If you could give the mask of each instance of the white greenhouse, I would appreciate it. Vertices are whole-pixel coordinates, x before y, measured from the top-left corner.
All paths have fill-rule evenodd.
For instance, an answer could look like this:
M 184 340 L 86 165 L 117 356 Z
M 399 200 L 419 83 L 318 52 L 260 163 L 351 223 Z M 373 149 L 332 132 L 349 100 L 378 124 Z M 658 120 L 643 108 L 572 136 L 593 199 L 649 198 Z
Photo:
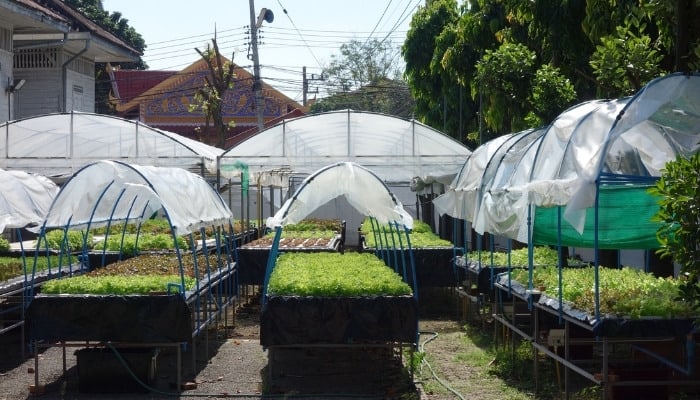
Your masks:
M 498 138 L 477 148 L 464 166 L 464 170 L 452 183 L 448 191 L 433 202 L 439 212 L 472 222 L 476 232 L 500 235 L 525 243 L 553 244 L 606 249 L 649 249 L 657 247 L 656 226 L 650 219 L 658 209 L 655 199 L 646 191 L 660 175 L 665 164 L 680 155 L 694 154 L 700 147 L 700 75 L 672 74 L 652 81 L 633 97 L 613 100 L 598 100 L 582 103 L 564 112 L 549 125 L 532 133 L 522 132 L 513 136 L 530 138 L 525 146 L 511 146 L 513 140 Z M 486 160 L 474 159 L 479 154 L 486 154 Z
M 415 193 L 416 187 L 431 188 L 432 183 L 447 184 L 451 181 L 471 153 L 469 149 L 452 138 L 415 120 L 407 120 L 387 115 L 350 110 L 343 110 L 306 116 L 282 122 L 259 133 L 223 153 L 219 161 L 219 170 L 222 178 L 222 184 L 226 185 L 226 179 L 240 179 L 248 183 L 258 196 L 251 195 L 259 222 L 274 214 L 305 177 L 326 166 L 341 162 L 353 162 L 370 170 L 390 187 L 407 209 L 414 207 L 414 211 L 408 211 L 415 217 L 418 212 Z M 270 207 L 264 207 L 263 194 Z M 269 193 L 262 194 L 264 188 L 270 189 Z M 232 205 L 237 200 L 229 200 Z
M 224 150 L 173 133 L 152 128 L 139 122 L 111 116 L 89 113 L 72 112 L 51 114 L 6 122 L 0 126 L 0 168 L 20 170 L 40 174 L 59 182 L 70 176 L 83 166 L 95 161 L 106 160 L 121 160 L 136 164 L 169 167 L 180 167 L 202 175 L 216 173 L 216 159 Z

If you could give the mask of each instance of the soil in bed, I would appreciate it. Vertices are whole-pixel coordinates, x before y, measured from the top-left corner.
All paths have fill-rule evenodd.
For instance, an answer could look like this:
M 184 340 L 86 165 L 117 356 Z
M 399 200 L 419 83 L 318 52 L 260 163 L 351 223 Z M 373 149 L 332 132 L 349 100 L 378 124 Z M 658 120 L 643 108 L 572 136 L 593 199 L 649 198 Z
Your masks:
M 180 275 L 180 266 L 176 254 L 144 254 L 136 257 L 126 259 L 97 268 L 87 274 L 91 276 L 120 275 L 124 276 L 133 275 Z M 182 263 L 183 271 L 186 276 L 195 277 L 194 259 L 191 254 L 184 254 L 182 257 Z M 204 255 L 198 255 L 197 260 L 199 279 L 206 277 L 206 269 L 207 261 Z M 209 260 L 212 270 L 216 268 L 216 259 L 212 255 Z

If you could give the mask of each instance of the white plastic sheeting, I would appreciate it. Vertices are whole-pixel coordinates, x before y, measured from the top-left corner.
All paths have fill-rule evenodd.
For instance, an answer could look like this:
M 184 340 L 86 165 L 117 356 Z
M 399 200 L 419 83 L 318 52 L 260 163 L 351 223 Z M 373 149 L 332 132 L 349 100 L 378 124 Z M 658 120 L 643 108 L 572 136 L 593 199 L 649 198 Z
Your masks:
M 700 75 L 672 74 L 652 81 L 634 97 L 612 100 L 596 100 L 582 103 L 565 111 L 525 146 L 507 146 L 509 135 L 492 140 L 475 149 L 446 193 L 433 201 L 438 212 L 472 222 L 475 230 L 480 233 L 488 232 L 527 242 L 527 226 L 530 207 L 566 206 L 565 219 L 580 232 L 583 228 L 585 209 L 593 206 L 596 192 L 596 180 L 603 174 L 642 177 L 659 177 L 664 165 L 678 156 L 696 153 L 700 147 Z
M 0 170 L 0 233 L 7 228 L 25 228 L 39 225 L 44 219 L 58 190 L 57 185 L 47 178 L 42 176 L 21 171 L 10 171 Z
M 619 113 L 613 125 L 605 137 L 604 142 L 590 160 L 588 168 L 580 174 L 576 183 L 576 190 L 565 212 L 565 218 L 580 231 L 584 223 L 583 210 L 593 206 L 596 192 L 595 181 L 602 173 L 621 175 L 657 177 L 661 175 L 661 170 L 665 164 L 680 155 L 686 156 L 697 152 L 700 148 L 700 75 L 696 74 L 689 75 L 677 73 L 656 79 L 648 84 L 629 101 Z
M 285 121 L 261 132 L 225 152 L 222 156 L 220 169 L 223 177 L 229 178 L 225 166 L 237 160 L 247 164 L 251 182 L 260 183 L 264 186 L 283 183 L 268 177 L 283 174 L 310 174 L 325 166 L 338 162 L 352 162 L 365 166 L 386 182 L 409 182 L 415 177 L 428 181 L 437 181 L 448 184 L 470 154 L 470 150 L 457 141 L 442 133 L 414 120 L 406 120 L 387 115 L 349 110 L 345 110 L 306 116 Z
M 363 215 L 374 217 L 381 224 L 398 222 L 410 229 L 413 227 L 413 218 L 404 210 L 403 206 L 378 176 L 368 169 L 355 163 L 347 162 L 341 162 L 322 168 L 306 178 L 291 198 L 287 200 L 274 216 L 269 218 L 265 225 L 269 227 L 282 226 L 288 224 L 298 223 L 325 203 L 343 195 L 350 205 Z
M 472 222 L 478 208 L 481 183 L 483 172 L 491 159 L 504 142 L 505 142 L 512 136 L 509 134 L 495 138 L 480 146 L 471 154 L 445 193 L 432 201 L 440 214 L 447 214 L 456 218 L 463 219 Z
M 194 232 L 203 227 L 223 224 L 231 221 L 232 213 L 215 190 L 200 176 L 179 168 L 144 166 L 129 164 L 117 161 L 100 161 L 86 166 L 73 175 L 62 187 L 56 196 L 44 222 L 46 228 L 60 228 L 83 229 L 88 226 L 92 227 L 105 226 L 109 221 L 120 222 L 128 220 L 136 222 L 149 218 L 155 213 L 162 210 L 166 213 L 176 234 L 180 235 Z
M 112 159 L 120 159 L 134 164 L 184 168 L 189 169 L 201 168 L 202 163 L 208 172 L 216 173 L 216 160 L 223 150 L 173 133 L 159 130 L 138 122 L 110 116 L 88 113 L 73 112 L 67 113 L 50 114 L 8 122 L 0 126 L 0 168 L 22 170 L 50 177 L 68 177 L 81 167 L 94 161 Z

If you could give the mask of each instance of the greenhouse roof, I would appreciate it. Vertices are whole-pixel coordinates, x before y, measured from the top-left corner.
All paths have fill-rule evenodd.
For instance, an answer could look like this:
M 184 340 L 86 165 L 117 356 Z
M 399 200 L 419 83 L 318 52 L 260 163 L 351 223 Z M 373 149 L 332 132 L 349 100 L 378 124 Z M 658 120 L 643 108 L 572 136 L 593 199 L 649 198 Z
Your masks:
M 7 122 L 0 127 L 4 131 L 0 138 L 0 168 L 23 170 L 54 178 L 68 177 L 84 165 L 100 160 L 114 159 L 142 165 L 177 167 L 199 171 L 203 166 L 211 173 L 216 173 L 216 159 L 224 150 L 172 133 L 152 128 L 139 122 L 111 116 L 90 113 L 72 112 L 45 115 Z
M 269 176 L 284 173 L 310 174 L 325 166 L 339 162 L 353 162 L 370 169 L 386 182 L 408 182 L 415 177 L 449 183 L 471 152 L 459 142 L 446 135 L 419 122 L 381 114 L 349 110 L 345 110 L 305 116 L 285 121 L 263 131 L 225 152 L 222 156 L 220 170 L 224 177 L 236 176 L 236 172 L 227 175 L 226 165 L 237 159 L 247 164 L 252 181 L 265 181 Z
M 45 177 L 21 171 L 10 171 L 0 170 L 0 233 L 7 228 L 21 228 L 39 225 L 44 219 L 58 190 L 57 186 L 52 181 Z
M 378 176 L 368 169 L 355 163 L 349 162 L 341 162 L 324 167 L 307 177 L 291 198 L 287 200 L 273 217 L 268 218 L 266 226 L 271 227 L 297 223 L 327 202 L 341 196 L 345 197 L 350 205 L 363 215 L 372 217 L 382 224 L 398 222 L 410 229 L 413 225 L 413 218 L 404 209 L 401 203 Z
M 45 219 L 44 224 L 47 229 L 68 227 L 74 229 L 104 226 L 111 222 L 140 221 L 149 218 L 160 210 L 164 211 L 177 235 L 194 232 L 203 227 L 218 225 L 229 222 L 232 217 L 231 211 L 218 194 L 202 177 L 180 168 L 145 166 L 134 165 L 118 161 L 100 161 L 85 166 L 73 175 L 62 187 L 56 196 Z
M 531 205 L 540 208 L 565 206 L 565 218 L 579 233 L 583 232 L 587 210 L 593 206 L 600 177 L 612 176 L 651 184 L 659 176 L 665 164 L 680 155 L 688 155 L 697 152 L 700 145 L 700 74 L 672 74 L 652 81 L 633 97 L 613 100 L 596 100 L 582 103 L 563 112 L 548 126 L 531 136 L 525 132 L 495 139 L 480 146 L 465 163 L 462 171 L 452 184 L 448 192 L 434 200 L 438 211 L 473 222 L 476 232 L 499 234 L 526 242 L 528 209 Z M 525 135 L 531 139 L 521 145 L 513 145 Z M 644 196 L 643 191 L 636 189 L 640 196 Z

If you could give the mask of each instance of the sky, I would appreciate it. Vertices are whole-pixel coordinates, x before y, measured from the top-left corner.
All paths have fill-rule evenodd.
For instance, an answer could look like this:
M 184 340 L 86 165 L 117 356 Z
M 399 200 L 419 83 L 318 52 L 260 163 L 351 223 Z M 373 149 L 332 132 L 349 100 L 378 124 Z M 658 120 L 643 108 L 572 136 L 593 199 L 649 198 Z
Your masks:
M 328 65 L 334 55 L 339 55 L 340 46 L 353 40 L 364 41 L 374 39 L 388 42 L 395 49 L 397 58 L 403 66 L 400 50 L 413 15 L 424 0 L 254 0 L 254 15 L 256 19 L 263 8 L 271 10 L 274 16 L 272 23 L 264 22 L 258 31 L 260 75 L 265 82 L 300 103 L 302 99 L 303 66 L 306 67 L 307 79 L 320 78 L 322 68 Z M 195 49 L 205 50 L 215 36 L 222 55 L 233 59 L 234 63 L 253 72 L 252 51 L 249 47 L 250 6 L 253 0 L 170 0 L 166 2 L 150 0 L 102 0 L 106 11 L 119 13 L 143 38 L 147 46 L 142 57 L 151 70 L 182 70 L 200 58 Z M 308 98 L 322 97 L 326 94 L 321 80 L 310 80 Z

